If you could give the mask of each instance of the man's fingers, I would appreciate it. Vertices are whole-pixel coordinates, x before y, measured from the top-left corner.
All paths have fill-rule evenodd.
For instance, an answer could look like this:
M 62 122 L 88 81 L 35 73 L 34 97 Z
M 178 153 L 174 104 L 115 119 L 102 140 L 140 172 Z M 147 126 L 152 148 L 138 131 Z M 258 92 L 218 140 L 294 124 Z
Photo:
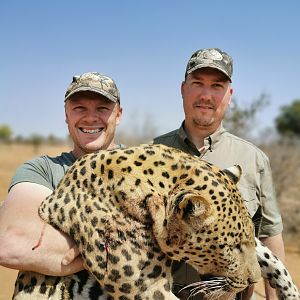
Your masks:
M 67 265 L 63 265 L 62 270 L 62 274 L 59 276 L 65 276 L 76 273 L 84 269 L 84 264 L 83 260 L 81 256 L 77 256 L 74 261 Z
M 70 249 L 65 255 L 62 260 L 62 264 L 66 266 L 67 265 L 68 265 L 80 254 L 79 251 L 78 247 L 74 247 Z

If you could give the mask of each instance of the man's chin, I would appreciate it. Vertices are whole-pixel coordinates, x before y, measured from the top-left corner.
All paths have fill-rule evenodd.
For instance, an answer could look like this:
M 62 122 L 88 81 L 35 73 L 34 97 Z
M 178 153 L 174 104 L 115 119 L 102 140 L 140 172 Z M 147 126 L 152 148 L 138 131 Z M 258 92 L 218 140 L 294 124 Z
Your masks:
M 213 121 L 215 120 L 212 119 L 198 119 L 194 121 L 194 125 L 195 123 L 196 127 L 203 128 L 209 128 L 213 125 Z
M 92 153 L 99 150 L 103 149 L 107 149 L 107 146 L 103 143 L 99 143 L 99 142 L 97 143 L 90 143 L 85 145 L 84 148 L 85 152 L 88 153 Z

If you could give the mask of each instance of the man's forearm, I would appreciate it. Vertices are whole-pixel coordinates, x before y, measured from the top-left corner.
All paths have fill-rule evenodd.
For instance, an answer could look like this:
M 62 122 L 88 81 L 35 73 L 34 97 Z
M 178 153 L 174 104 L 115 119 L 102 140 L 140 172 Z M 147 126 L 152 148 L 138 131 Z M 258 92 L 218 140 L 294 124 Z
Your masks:
M 68 265 L 63 265 L 62 261 L 67 252 L 74 246 L 74 241 L 66 235 L 43 222 L 38 215 L 38 208 L 43 199 L 51 193 L 51 190 L 38 184 L 26 183 L 20 183 L 12 188 L 0 209 L 0 264 L 6 267 L 22 270 L 33 271 L 49 275 L 54 275 L 61 276 L 73 273 L 83 269 L 82 262 L 80 258 Z
M 78 272 L 83 269 L 83 264 L 82 259 L 80 256 L 68 265 L 62 264 L 63 255 L 62 254 L 65 248 L 69 248 L 71 246 L 63 234 L 55 232 L 55 229 L 48 225 L 45 234 L 44 238 L 41 242 L 40 245 L 33 249 L 37 244 L 36 240 L 29 241 L 26 237 L 15 232 L 8 232 L 10 238 L 1 237 L 8 242 L 3 246 L 0 257 L 0 264 L 8 268 L 26 271 L 33 271 L 47 275 L 58 276 L 63 276 Z
M 261 240 L 274 254 L 275 255 L 284 263 L 285 259 L 284 242 L 283 244 L 282 234 L 278 234 L 278 235 L 266 238 L 262 238 Z M 266 299 L 269 300 L 277 300 L 278 298 L 276 292 L 276 290 L 272 288 L 267 280 L 265 280 L 265 289 Z

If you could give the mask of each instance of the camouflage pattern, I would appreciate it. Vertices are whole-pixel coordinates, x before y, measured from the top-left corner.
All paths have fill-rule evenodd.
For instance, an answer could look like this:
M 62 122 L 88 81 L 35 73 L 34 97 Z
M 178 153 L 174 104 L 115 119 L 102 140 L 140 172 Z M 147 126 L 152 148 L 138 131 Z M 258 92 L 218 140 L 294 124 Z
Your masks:
M 201 49 L 194 52 L 188 62 L 186 70 L 186 75 L 190 74 L 197 69 L 208 67 L 217 69 L 225 74 L 231 82 L 231 78 L 233 70 L 233 62 L 231 57 L 226 53 L 217 48 L 210 48 L 208 49 Z
M 89 72 L 78 76 L 74 76 L 72 82 L 69 86 L 65 95 L 65 101 L 72 95 L 78 92 L 85 91 L 89 91 L 97 93 L 102 95 L 114 102 L 120 103 L 120 95 L 117 87 L 113 79 L 97 72 Z

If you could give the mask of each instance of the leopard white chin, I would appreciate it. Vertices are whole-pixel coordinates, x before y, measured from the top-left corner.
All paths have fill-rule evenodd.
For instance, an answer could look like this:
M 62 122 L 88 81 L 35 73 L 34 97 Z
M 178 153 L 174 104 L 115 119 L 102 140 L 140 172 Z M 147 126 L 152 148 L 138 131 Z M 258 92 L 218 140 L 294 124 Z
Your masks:
M 95 129 L 91 129 L 79 128 L 83 133 L 93 134 L 98 133 L 99 133 L 104 129 L 99 128 Z

